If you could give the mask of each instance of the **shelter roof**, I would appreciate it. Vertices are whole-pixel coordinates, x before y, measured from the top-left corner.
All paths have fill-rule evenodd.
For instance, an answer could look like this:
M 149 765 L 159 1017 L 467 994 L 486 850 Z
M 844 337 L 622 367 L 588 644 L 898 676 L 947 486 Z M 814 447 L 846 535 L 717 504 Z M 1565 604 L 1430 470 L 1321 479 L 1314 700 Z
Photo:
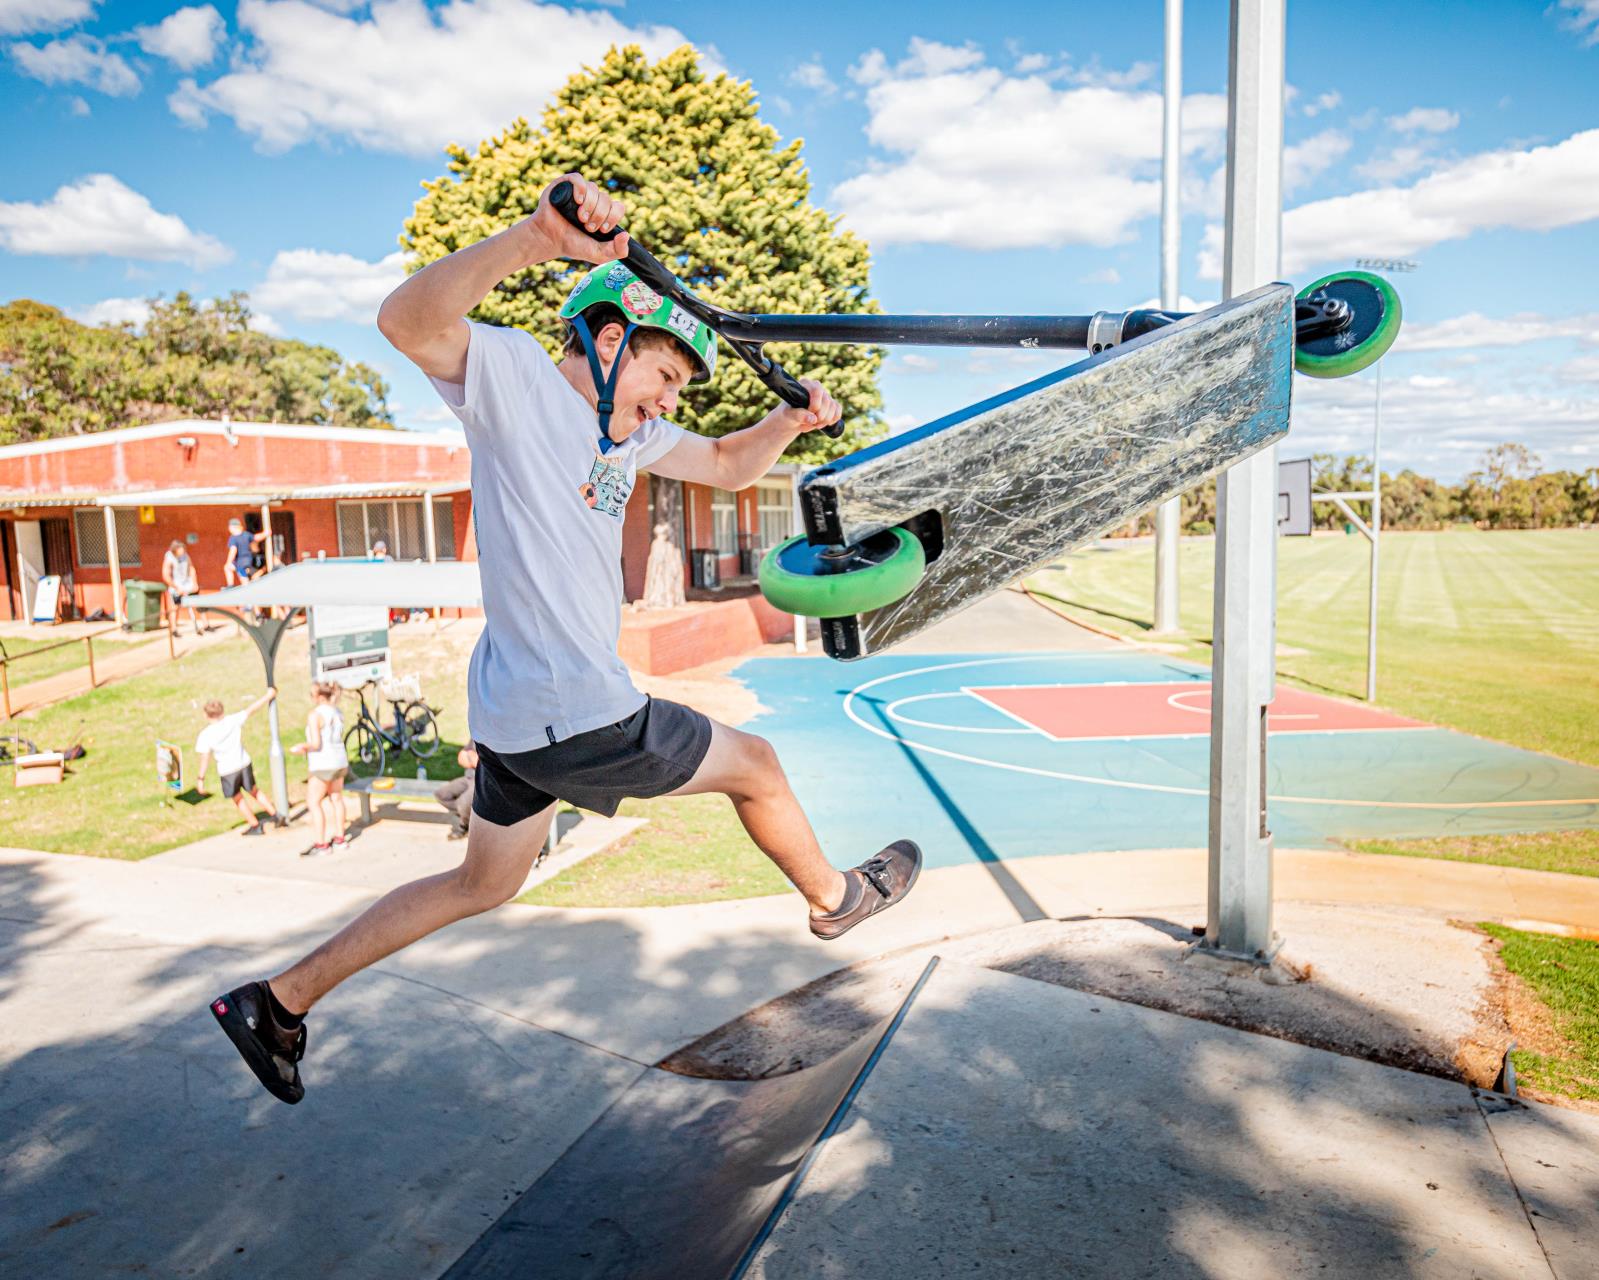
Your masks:
M 418 608 L 437 607 L 480 608 L 482 599 L 478 563 L 470 561 L 446 562 L 331 559 L 303 561 L 288 565 L 239 586 L 184 598 L 183 605 L 231 609 L 333 605 Z

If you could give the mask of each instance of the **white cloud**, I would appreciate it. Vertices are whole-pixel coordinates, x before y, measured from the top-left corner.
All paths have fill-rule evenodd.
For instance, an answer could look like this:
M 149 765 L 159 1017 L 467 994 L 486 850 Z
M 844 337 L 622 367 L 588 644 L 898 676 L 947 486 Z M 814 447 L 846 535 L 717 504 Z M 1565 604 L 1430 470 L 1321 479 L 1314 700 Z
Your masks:
M 1308 183 L 1342 158 L 1350 150 L 1351 140 L 1347 134 L 1337 129 L 1326 129 L 1299 143 L 1286 147 L 1283 153 L 1282 183 L 1285 194 L 1292 192 Z
M 159 24 L 134 28 L 133 37 L 145 51 L 165 59 L 182 70 L 193 70 L 211 62 L 226 30 L 225 21 L 217 10 L 210 5 L 187 7 L 174 12 Z
M 147 300 L 139 297 L 114 297 L 101 300 L 82 308 L 66 308 L 66 315 L 80 323 L 91 326 L 113 326 L 126 323 L 139 327 L 143 325 L 152 311 Z
M 1156 64 L 1152 62 L 1139 62 L 1124 70 L 1108 69 L 1101 66 L 1096 55 L 1088 64 L 1080 68 L 1068 68 L 1062 71 L 1062 78 L 1073 85 L 1122 89 L 1131 89 L 1150 81 L 1156 73 Z
M 1403 133 L 1423 132 L 1436 134 L 1450 131 L 1458 126 L 1460 118 L 1458 113 L 1442 108 L 1425 108 L 1417 107 L 1402 115 L 1388 118 L 1390 128 Z
M 1107 266 L 1080 277 L 1080 283 L 1087 285 L 1114 285 L 1121 283 L 1121 274 L 1117 269 L 1111 266 Z
M 70 99 L 69 106 L 70 114 L 75 117 L 85 117 L 91 115 L 91 109 L 87 101 L 80 96 L 75 96 Z
M 828 74 L 819 57 L 800 64 L 788 76 L 788 82 L 827 96 L 836 93 L 838 87 Z
M 1580 132 L 1555 145 L 1485 153 L 1453 162 L 1406 188 L 1386 187 L 1315 201 L 1287 211 L 1283 218 L 1283 274 L 1293 278 L 1316 264 L 1341 262 L 1364 256 L 1414 257 L 1440 243 L 1462 239 L 1479 230 L 1497 228 L 1548 230 L 1599 218 L 1599 129 Z M 1201 258 L 1201 276 L 1220 278 L 1222 227 L 1207 227 Z
M 1057 88 L 1039 77 L 1016 77 L 984 64 L 981 51 L 912 40 L 910 56 L 891 68 L 881 51 L 871 50 L 850 72 L 868 87 L 868 139 L 896 159 L 873 161 L 869 171 L 839 184 L 829 199 L 853 228 L 879 245 L 897 242 L 939 243 L 969 249 L 1056 246 L 1073 243 L 1107 246 L 1130 239 L 1133 223 L 1159 212 L 1162 107 L 1160 93 L 1082 86 Z M 1184 102 L 1184 150 L 1199 155 L 1220 147 L 1225 136 L 1225 100 L 1218 95 L 1194 95 Z
M 897 357 L 897 362 L 901 369 L 907 372 L 918 374 L 936 372 L 939 368 L 941 363 L 938 359 L 913 352 L 904 352 Z
M 1028 53 L 1017 58 L 1013 68 L 1016 73 L 1022 75 L 1029 75 L 1045 70 L 1049 65 L 1050 59 L 1047 55 L 1040 53 Z
M 372 324 L 382 300 L 405 279 L 404 255 L 397 251 L 374 263 L 350 255 L 307 249 L 279 251 L 269 268 L 266 278 L 251 291 L 251 303 L 305 321 L 342 321 L 359 324 Z
M 1550 469 L 1589 467 L 1599 461 L 1599 397 L 1504 389 L 1504 380 L 1490 371 L 1479 381 L 1473 378 L 1384 378 L 1382 412 L 1383 469 L 1390 472 L 1409 467 L 1452 483 L 1475 467 L 1483 451 L 1505 441 L 1521 441 L 1540 454 Z M 1291 440 L 1296 450 L 1370 453 L 1373 423 L 1373 388 L 1369 376 L 1334 380 L 1296 379 Z
M 1599 0 L 1559 0 L 1559 8 L 1570 14 L 1561 22 L 1564 28 L 1577 34 L 1585 46 L 1599 45 Z
M 230 261 L 233 253 L 213 237 L 191 230 L 179 216 L 157 212 L 147 199 L 109 174 L 94 174 L 59 188 L 47 203 L 0 202 L 0 247 L 14 253 L 58 256 L 101 255 L 156 261 L 180 261 L 200 269 Z
M 1307 117 L 1314 117 L 1320 114 L 1334 109 L 1341 105 L 1342 101 L 1341 94 L 1337 91 L 1327 91 L 1318 96 L 1315 100 L 1306 104 L 1301 110 L 1303 115 Z
M 368 148 L 429 156 L 451 141 L 471 143 L 500 131 L 517 117 L 534 115 L 577 67 L 598 62 L 609 46 L 635 43 L 656 58 L 686 42 L 680 30 L 664 25 L 626 26 L 610 13 L 568 9 L 531 0 L 454 0 L 432 11 L 420 0 L 391 0 L 373 5 L 370 16 L 340 16 L 298 0 L 240 0 L 235 23 L 245 40 L 227 72 L 206 83 L 186 79 L 168 101 L 175 115 L 186 124 L 201 125 L 209 113 L 224 114 L 268 151 L 281 151 L 331 134 L 347 137 Z M 718 70 L 708 55 L 701 65 Z
M 24 35 L 58 30 L 75 25 L 92 16 L 97 6 L 97 0 L 0 0 L 0 35 Z
M 1476 311 L 1428 324 L 1405 323 L 1395 343 L 1395 352 L 1410 352 L 1518 346 L 1551 339 L 1579 339 L 1599 344 L 1599 314 L 1552 317 L 1530 312 L 1506 317 L 1490 318 Z
M 39 46 L 22 43 L 11 46 L 10 53 L 23 73 L 46 84 L 82 84 L 111 96 L 131 96 L 139 92 L 140 79 L 121 56 L 107 51 L 103 41 L 90 36 L 76 35 Z
M 1599 384 L 1599 355 L 1589 355 L 1575 358 L 1560 366 L 1558 372 L 1562 379 L 1573 382 Z
M 1434 155 L 1431 139 L 1419 143 L 1396 146 L 1375 155 L 1356 167 L 1357 174 L 1372 181 L 1386 183 L 1401 181 L 1425 169 L 1433 161 Z

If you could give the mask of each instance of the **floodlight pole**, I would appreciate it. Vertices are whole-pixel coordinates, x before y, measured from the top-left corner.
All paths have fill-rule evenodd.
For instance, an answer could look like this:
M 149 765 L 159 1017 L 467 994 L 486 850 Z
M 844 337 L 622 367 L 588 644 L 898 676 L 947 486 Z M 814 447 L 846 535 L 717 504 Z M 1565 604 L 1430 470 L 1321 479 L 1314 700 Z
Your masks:
M 1366 699 L 1370 703 L 1375 702 L 1376 691 L 1378 614 L 1379 557 L 1382 494 L 1380 460 L 1382 370 L 1383 362 L 1380 358 L 1376 363 L 1376 389 L 1373 451 L 1372 462 L 1373 472 L 1371 489 L 1372 501 L 1370 524 L 1370 554 Z
M 1207 929 L 1196 950 L 1259 963 L 1269 962 L 1281 943 L 1272 928 L 1272 841 L 1266 810 L 1267 716 L 1274 689 L 1277 450 L 1273 445 L 1229 469 L 1218 478 L 1214 601 Z M 1280 272 L 1281 186 L 1286 0 L 1231 0 L 1224 297 L 1230 298 L 1277 278 Z
M 1182 0 L 1166 0 L 1165 29 L 1161 257 L 1161 308 L 1174 311 L 1179 305 L 1180 240 L 1179 191 L 1181 114 Z M 1181 495 L 1162 503 L 1155 512 L 1155 592 L 1153 625 L 1156 632 L 1173 632 L 1179 627 L 1178 545 L 1180 533 Z

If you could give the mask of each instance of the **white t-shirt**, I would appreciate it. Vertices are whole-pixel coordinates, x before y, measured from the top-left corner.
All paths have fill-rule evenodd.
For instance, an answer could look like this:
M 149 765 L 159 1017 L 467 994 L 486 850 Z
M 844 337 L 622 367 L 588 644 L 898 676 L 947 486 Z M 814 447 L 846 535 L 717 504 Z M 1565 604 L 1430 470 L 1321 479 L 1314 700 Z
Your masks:
M 198 588 L 196 571 L 192 558 L 185 555 L 181 559 L 169 550 L 163 557 L 163 573 L 171 578 L 173 587 L 181 594 L 193 594 Z
M 650 419 L 602 457 L 595 410 L 564 378 L 536 340 L 525 331 L 471 323 L 465 385 L 430 379 L 446 404 L 464 425 L 471 456 L 473 507 L 486 624 L 471 658 L 468 677 L 469 726 L 472 739 L 499 751 L 531 750 L 621 720 L 645 705 L 617 651 L 622 600 L 621 545 L 625 507 L 638 471 L 674 448 L 685 431 L 661 418 Z
M 318 722 L 320 748 L 307 752 L 307 767 L 312 771 L 346 768 L 349 762 L 343 739 L 344 725 L 342 714 L 337 708 L 328 704 L 319 704 L 312 710 L 312 717 Z
M 210 753 L 214 757 L 219 776 L 225 776 L 239 771 L 251 762 L 242 742 L 242 729 L 247 718 L 246 712 L 237 712 L 208 723 L 199 733 L 195 745 L 196 754 Z

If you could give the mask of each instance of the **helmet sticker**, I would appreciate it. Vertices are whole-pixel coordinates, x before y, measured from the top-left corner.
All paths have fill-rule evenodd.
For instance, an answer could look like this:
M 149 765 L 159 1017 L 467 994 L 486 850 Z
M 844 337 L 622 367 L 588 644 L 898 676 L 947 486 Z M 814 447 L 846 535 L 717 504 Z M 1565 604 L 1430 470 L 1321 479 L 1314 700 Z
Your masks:
M 621 301 L 624 308 L 634 315 L 641 318 L 650 316 L 662 306 L 662 297 L 640 280 L 635 280 L 621 290 Z
M 635 278 L 632 272 L 625 264 L 619 262 L 612 265 L 606 274 L 603 281 L 605 287 L 614 290 L 618 290 Z
M 675 308 L 666 319 L 667 326 L 679 334 L 691 344 L 699 332 L 700 322 L 679 308 Z

